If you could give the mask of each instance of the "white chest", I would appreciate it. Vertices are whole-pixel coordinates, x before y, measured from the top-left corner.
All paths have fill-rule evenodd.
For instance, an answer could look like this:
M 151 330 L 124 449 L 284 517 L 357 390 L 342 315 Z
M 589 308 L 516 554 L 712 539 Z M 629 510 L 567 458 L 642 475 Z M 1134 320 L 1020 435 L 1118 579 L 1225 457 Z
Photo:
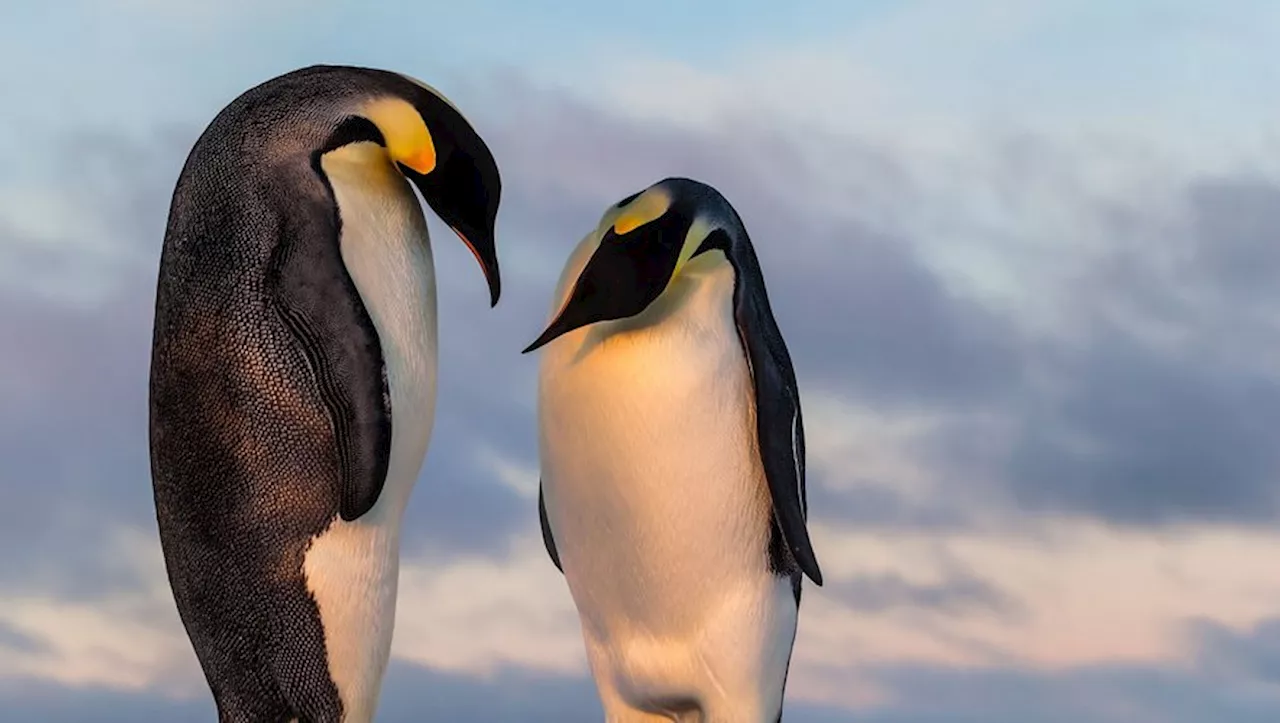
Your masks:
M 432 432 L 437 382 L 437 334 L 435 277 L 426 224 L 420 207 L 405 179 L 388 164 L 378 148 L 359 143 L 327 155 L 322 163 L 332 185 L 342 221 L 341 255 L 378 333 L 391 395 L 392 440 L 387 479 L 377 503 L 364 517 L 349 523 L 336 518 L 326 532 L 313 540 L 304 561 L 308 585 L 317 602 L 325 629 L 330 671 L 346 709 L 348 723 L 371 721 L 390 649 L 398 578 L 399 534 L 402 514 L 421 468 Z
M 387 371 L 392 401 L 392 471 L 388 476 L 388 484 L 401 481 L 393 470 L 400 459 L 420 465 L 430 434 L 437 385 L 437 346 L 436 281 L 427 227 L 420 206 L 406 180 L 385 161 L 379 163 L 347 161 L 338 151 L 327 157 L 324 167 L 331 180 L 342 220 L 341 249 L 343 261 L 377 330 Z M 387 489 L 375 508 L 402 507 L 405 502 L 404 488 Z
M 768 509 L 767 491 L 756 451 L 750 378 L 732 317 L 733 273 L 727 263 L 702 256 L 688 265 L 670 290 L 644 314 L 631 321 L 600 324 L 568 334 L 547 346 L 542 362 L 539 407 L 544 483 L 548 512 L 568 582 L 587 620 L 623 620 L 665 630 L 695 626 L 729 588 L 765 579 Z

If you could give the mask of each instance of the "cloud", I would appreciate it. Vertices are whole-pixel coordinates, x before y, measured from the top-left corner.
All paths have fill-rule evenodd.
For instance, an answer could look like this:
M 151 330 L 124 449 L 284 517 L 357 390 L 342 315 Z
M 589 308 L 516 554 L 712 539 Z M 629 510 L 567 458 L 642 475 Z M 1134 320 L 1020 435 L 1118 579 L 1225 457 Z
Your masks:
M 1271 691 L 1276 697 L 1280 697 L 1280 617 L 1269 617 L 1239 628 L 1207 619 L 1195 620 L 1191 626 L 1190 634 L 1197 653 L 1199 667 L 1219 680 L 1232 680 L 1258 685 Z
M 129 528 L 115 529 L 108 547 L 98 550 L 95 562 L 110 571 L 110 583 L 86 596 L 58 596 L 56 589 L 23 589 L 10 585 L 11 592 L 0 601 L 0 629 L 8 630 L 7 640 L 0 639 L 0 679 L 22 679 L 57 684 L 70 688 L 98 687 L 135 691 L 157 688 L 190 694 L 198 690 L 199 671 L 173 606 L 159 550 L 151 536 Z
M 821 698 L 847 695 L 838 683 L 840 671 L 878 665 L 945 665 L 968 668 L 1011 666 L 1048 671 L 1121 662 L 1145 665 L 1172 665 L 1195 658 L 1184 637 L 1187 620 L 1206 616 L 1226 626 L 1250 625 L 1271 615 L 1278 590 L 1266 571 L 1280 544 L 1275 534 L 1225 533 L 1208 528 L 1155 537 L 1146 531 L 1121 532 L 1090 523 L 1037 518 L 1000 530 L 954 532 L 857 530 L 823 525 L 814 530 L 827 586 L 806 591 L 796 651 L 796 694 Z M 897 599 L 882 594 L 878 606 L 866 606 L 866 581 L 888 581 Z M 945 604 L 958 588 L 963 602 L 999 602 L 995 604 Z
M 1276 9 L 1259 3 L 1212 5 L 1187 0 L 1119 6 L 1058 0 L 1028 3 L 1005 0 L 970 0 L 962 4 L 933 0 L 919 0 L 865 9 L 855 21 L 833 22 L 802 37 L 739 44 L 717 59 L 686 59 L 637 51 L 599 64 L 587 88 L 602 101 L 633 116 L 710 128 L 766 113 L 779 126 L 802 124 L 919 148 L 961 150 L 990 132 L 1025 128 L 1071 139 L 1118 131 L 1130 137 L 1155 138 L 1196 163 L 1248 162 L 1268 132 L 1261 119 L 1274 112 L 1275 102 L 1252 92 L 1249 78 L 1278 73 L 1267 51 L 1275 43 Z M 1191 83 L 1204 89 L 1204 93 L 1184 93 Z
M 394 657 L 443 671 L 488 677 L 507 667 L 532 669 L 559 675 L 585 674 L 585 659 L 576 612 L 562 577 L 551 563 L 540 536 L 526 535 L 510 539 L 507 553 L 498 559 L 465 554 L 432 561 L 408 559 L 402 569 Z
M 1273 310 L 1279 300 L 1271 282 L 1280 271 L 1280 255 L 1270 241 L 1276 228 L 1280 228 L 1280 187 L 1266 177 L 1252 174 L 1228 177 L 1213 177 L 1200 181 L 1188 190 L 1189 223 L 1195 243 L 1195 260 L 1203 264 L 1203 272 L 1218 288 L 1227 292 L 1228 297 L 1221 300 L 1236 307 L 1233 311 L 1247 318 Z
M 1248 375 L 1220 370 L 1211 361 L 1192 360 L 1141 344 L 1120 329 L 1092 338 L 1092 348 L 1068 366 L 1066 399 L 1050 416 L 1028 415 L 1024 436 L 1013 456 L 1009 480 L 1014 494 L 1024 507 L 1078 510 L 1119 523 L 1169 523 L 1195 519 L 1260 523 L 1274 521 L 1280 500 L 1274 477 L 1280 458 L 1267 431 L 1280 422 L 1280 385 L 1272 375 Z
M 1248 176 L 1192 180 L 1178 197 L 1182 204 L 1171 219 L 1154 214 L 1142 221 L 1130 216 L 1114 226 L 1119 241 L 1090 277 L 1082 280 L 1074 330 L 1051 341 L 1044 366 L 1058 379 L 1038 409 L 1027 407 L 1022 437 L 1012 454 L 1008 480 L 1022 506 L 1083 511 L 1120 524 L 1166 524 L 1189 520 L 1259 523 L 1274 521 L 1280 506 L 1275 474 L 1280 462 L 1267 430 L 1280 421 L 1280 376 L 1262 360 L 1273 353 L 1275 299 L 1250 280 L 1244 266 L 1266 267 L 1265 230 L 1280 220 L 1266 203 L 1280 192 L 1272 181 Z
M 975 671 L 1009 668 L 1055 676 L 1083 668 L 1111 665 L 1179 669 L 1215 659 L 1204 650 L 1228 651 L 1239 662 L 1242 636 L 1227 631 L 1266 627 L 1280 589 L 1265 576 L 1280 546 L 1280 537 L 1199 532 L 1157 541 L 1142 533 L 1116 533 L 1097 526 L 1057 523 L 1022 532 L 937 534 L 928 530 L 890 534 L 815 526 L 828 585 L 806 590 L 788 692 L 793 703 L 865 712 L 914 695 L 885 686 L 880 671 L 904 666 Z M 393 664 L 489 682 L 513 673 L 566 681 L 585 678 L 587 669 L 577 619 L 569 594 L 534 533 L 512 535 L 501 553 L 481 554 L 418 546 L 403 553 Z M 13 587 L 0 606 L 0 680 L 23 679 L 81 690 L 110 689 L 189 699 L 204 696 L 202 680 L 172 605 L 156 541 L 148 529 L 119 528 L 95 559 L 105 581 L 98 590 L 66 595 L 54 585 L 30 581 Z
M 1015 608 L 1015 603 L 987 582 L 970 575 L 959 575 L 939 583 L 915 583 L 896 573 L 857 576 L 842 583 L 833 593 L 848 603 L 850 609 L 875 613 L 896 608 L 923 608 L 949 612 L 959 612 L 975 609 L 987 610 L 1001 615 Z
M 858 723 L 1020 723 L 1027 720 L 1042 723 L 1068 723 L 1085 720 L 1096 723 L 1258 723 L 1273 719 L 1280 709 L 1280 699 L 1272 693 L 1262 693 L 1207 680 L 1175 667 L 1112 664 L 1086 666 L 1054 673 L 997 667 L 975 670 L 957 670 L 934 666 L 907 666 L 883 668 L 875 674 L 878 683 L 901 693 L 893 703 L 843 719 Z
M 32 576 L 56 560 L 55 569 L 77 582 L 93 577 L 98 567 L 86 561 L 108 527 L 123 521 L 140 523 L 152 517 L 146 451 L 146 378 L 149 349 L 149 299 L 139 296 L 114 299 L 91 312 L 41 303 L 19 293 L 0 291 L 0 336 L 15 341 L 0 347 L 0 388 L 5 400 L 0 417 L 0 485 L 7 503 L 0 507 L 0 546 L 24 553 L 0 556 L 0 578 L 11 584 L 14 575 Z M 69 570 L 71 560 L 83 562 Z

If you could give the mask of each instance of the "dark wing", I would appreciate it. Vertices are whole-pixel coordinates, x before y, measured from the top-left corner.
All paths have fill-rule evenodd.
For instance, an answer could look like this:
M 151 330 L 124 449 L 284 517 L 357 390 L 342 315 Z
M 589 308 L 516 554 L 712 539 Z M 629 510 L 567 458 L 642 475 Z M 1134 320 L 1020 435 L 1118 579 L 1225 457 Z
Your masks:
M 817 585 L 822 585 L 822 576 L 807 530 L 807 504 L 805 484 L 805 451 L 803 423 L 797 383 L 790 356 L 770 308 L 760 267 L 749 242 L 744 240 L 731 245 L 728 255 L 736 270 L 734 298 L 736 321 L 740 338 L 748 359 L 754 387 L 759 450 L 771 495 L 775 517 L 787 550 L 801 570 Z
M 273 252 L 266 278 L 274 305 L 306 357 L 334 429 L 340 465 L 339 514 L 349 522 L 367 513 L 378 499 L 387 475 L 391 444 L 391 405 L 385 365 L 377 332 L 341 259 L 339 241 L 340 223 L 332 193 L 325 180 L 325 197 L 299 196 L 286 201 L 293 206 L 280 209 L 280 239 Z
M 540 522 L 542 534 L 545 546 L 550 557 L 554 565 L 563 573 L 563 569 L 561 565 L 556 547 L 547 516 L 541 480 L 539 481 L 539 493 L 538 502 Z

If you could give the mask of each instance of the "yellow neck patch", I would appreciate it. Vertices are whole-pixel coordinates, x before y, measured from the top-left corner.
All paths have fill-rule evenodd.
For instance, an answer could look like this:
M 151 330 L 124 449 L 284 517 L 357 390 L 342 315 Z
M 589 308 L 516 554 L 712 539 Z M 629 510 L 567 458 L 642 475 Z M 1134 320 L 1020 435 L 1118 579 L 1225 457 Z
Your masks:
M 624 208 L 613 224 L 614 232 L 619 235 L 624 235 L 635 229 L 661 217 L 670 207 L 671 199 L 664 191 L 652 189 L 643 193 Z
M 718 224 L 712 224 L 699 215 L 694 220 L 686 235 L 672 276 L 678 275 L 707 237 L 713 232 L 722 227 Z
M 431 135 L 419 112 L 410 103 L 398 98 L 382 98 L 374 101 L 364 108 L 363 114 L 378 127 L 385 140 L 388 154 L 392 160 L 425 175 L 434 170 L 436 163 L 435 149 Z

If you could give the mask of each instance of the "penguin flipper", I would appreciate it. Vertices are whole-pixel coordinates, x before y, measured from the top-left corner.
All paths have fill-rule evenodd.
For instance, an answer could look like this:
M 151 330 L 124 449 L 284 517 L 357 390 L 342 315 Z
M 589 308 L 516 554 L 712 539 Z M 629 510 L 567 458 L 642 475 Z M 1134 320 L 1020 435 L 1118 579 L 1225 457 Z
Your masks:
M 386 481 L 391 447 L 391 401 L 386 369 L 377 332 L 341 259 L 336 214 L 330 209 L 282 216 L 279 240 L 273 252 L 266 278 L 274 305 L 308 364 L 318 392 L 332 422 L 339 459 L 339 513 L 346 522 L 361 517 L 374 506 Z M 306 244 L 295 239 L 310 239 Z
M 563 573 L 563 569 L 561 565 L 556 547 L 547 516 L 541 479 L 539 485 L 539 495 L 538 502 L 540 522 L 543 540 L 548 553 L 554 565 Z
M 807 529 L 807 502 L 805 484 L 805 446 L 803 422 L 797 383 L 790 356 L 768 303 L 763 277 L 753 250 L 749 244 L 734 245 L 729 252 L 738 276 L 734 291 L 735 317 L 740 339 L 748 360 L 754 388 L 758 445 L 771 497 L 775 519 L 783 535 L 787 548 L 802 572 L 818 585 L 822 586 L 822 576 Z

